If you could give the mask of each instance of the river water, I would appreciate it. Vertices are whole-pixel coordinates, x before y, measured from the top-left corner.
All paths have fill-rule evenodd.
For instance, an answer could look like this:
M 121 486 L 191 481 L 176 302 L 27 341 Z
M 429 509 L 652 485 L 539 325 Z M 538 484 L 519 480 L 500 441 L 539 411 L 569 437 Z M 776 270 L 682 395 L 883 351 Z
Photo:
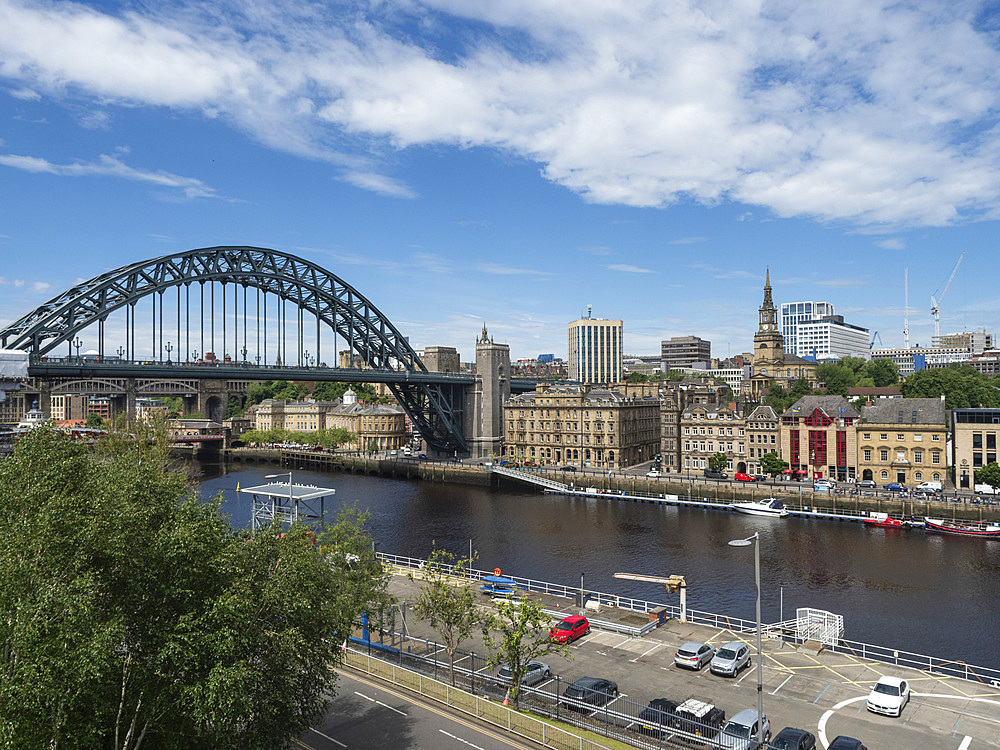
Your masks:
M 782 598 L 784 618 L 792 618 L 797 607 L 812 607 L 844 615 L 845 638 L 1000 669 L 995 618 L 1000 612 L 1000 541 L 949 537 L 912 530 L 864 528 L 858 524 L 810 519 L 766 519 L 713 511 L 610 500 L 607 496 L 583 499 L 537 493 L 301 470 L 294 473 L 295 483 L 335 488 L 336 494 L 328 509 L 355 502 L 372 514 L 369 524 L 381 552 L 426 558 L 433 544 L 467 556 L 470 538 L 478 555 L 475 567 L 578 587 L 583 572 L 587 589 L 676 604 L 662 585 L 613 579 L 614 572 L 686 576 L 689 608 L 753 620 L 755 599 L 753 547 L 732 547 L 726 542 L 761 532 L 762 620 L 779 621 Z M 225 472 L 220 466 L 205 466 L 201 485 L 204 496 L 224 493 L 224 509 L 238 528 L 249 525 L 250 501 L 234 490 L 268 482 L 263 476 L 274 468 L 256 467 Z

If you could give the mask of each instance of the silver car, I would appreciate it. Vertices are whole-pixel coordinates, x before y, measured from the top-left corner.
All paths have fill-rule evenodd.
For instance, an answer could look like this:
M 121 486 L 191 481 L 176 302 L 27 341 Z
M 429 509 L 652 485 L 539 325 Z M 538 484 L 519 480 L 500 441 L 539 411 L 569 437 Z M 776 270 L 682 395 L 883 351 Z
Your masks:
M 750 648 L 745 642 L 733 641 L 720 647 L 710 662 L 710 672 L 716 674 L 736 677 L 741 670 L 750 665 Z
M 716 747 L 728 750 L 757 750 L 763 746 L 758 743 L 758 712 L 753 709 L 744 709 L 733 716 L 723 727 L 715 739 Z M 771 733 L 769 721 L 765 715 L 762 719 L 763 729 L 763 737 L 765 744 L 769 741 Z
M 676 651 L 674 659 L 675 665 L 690 668 L 695 670 L 699 670 L 707 663 L 709 663 L 715 654 L 715 649 L 711 646 L 707 644 L 699 642 L 686 642 Z
M 538 683 L 552 676 L 550 668 L 547 664 L 536 661 L 528 662 L 523 676 L 521 680 L 521 684 L 530 686 Z M 497 673 L 497 677 L 505 683 L 510 683 L 512 679 L 512 673 L 510 667 L 507 664 L 501 665 Z

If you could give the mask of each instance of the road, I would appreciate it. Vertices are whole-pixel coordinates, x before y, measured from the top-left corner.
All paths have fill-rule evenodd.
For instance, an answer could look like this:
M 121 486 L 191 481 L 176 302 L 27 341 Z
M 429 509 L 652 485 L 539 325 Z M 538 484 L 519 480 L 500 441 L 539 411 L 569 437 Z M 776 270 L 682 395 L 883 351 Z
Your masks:
M 446 750 L 529 750 L 530 746 L 481 726 L 432 704 L 420 702 L 405 693 L 380 682 L 342 670 L 338 675 L 338 694 L 323 722 L 298 739 L 297 746 L 314 750 L 361 750 L 371 748 Z

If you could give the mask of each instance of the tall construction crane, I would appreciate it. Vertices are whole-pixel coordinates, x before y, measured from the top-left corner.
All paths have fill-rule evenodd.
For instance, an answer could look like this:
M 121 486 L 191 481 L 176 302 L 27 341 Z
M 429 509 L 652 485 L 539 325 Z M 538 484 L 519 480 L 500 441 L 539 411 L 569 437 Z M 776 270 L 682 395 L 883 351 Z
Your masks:
M 936 298 L 937 291 L 931 297 L 931 312 L 934 319 L 934 333 L 935 343 L 939 340 L 940 334 L 939 307 L 945 296 L 965 255 L 964 250 L 954 267 L 947 281 L 944 285 L 940 292 L 940 296 Z

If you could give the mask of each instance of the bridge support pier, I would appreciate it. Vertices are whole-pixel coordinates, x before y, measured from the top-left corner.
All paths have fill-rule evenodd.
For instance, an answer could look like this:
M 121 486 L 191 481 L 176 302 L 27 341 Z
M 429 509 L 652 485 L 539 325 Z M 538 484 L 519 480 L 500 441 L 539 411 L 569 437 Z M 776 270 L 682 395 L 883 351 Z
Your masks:
M 200 379 L 198 383 L 197 406 L 199 411 L 205 418 L 215 421 L 221 422 L 226 412 L 229 397 L 225 380 L 207 379 Z
M 476 351 L 476 380 L 471 401 L 473 408 L 466 411 L 465 431 L 471 457 L 484 458 L 503 455 L 504 418 L 503 407 L 510 394 L 510 351 L 508 345 L 494 343 L 484 324 L 482 334 L 477 338 Z

